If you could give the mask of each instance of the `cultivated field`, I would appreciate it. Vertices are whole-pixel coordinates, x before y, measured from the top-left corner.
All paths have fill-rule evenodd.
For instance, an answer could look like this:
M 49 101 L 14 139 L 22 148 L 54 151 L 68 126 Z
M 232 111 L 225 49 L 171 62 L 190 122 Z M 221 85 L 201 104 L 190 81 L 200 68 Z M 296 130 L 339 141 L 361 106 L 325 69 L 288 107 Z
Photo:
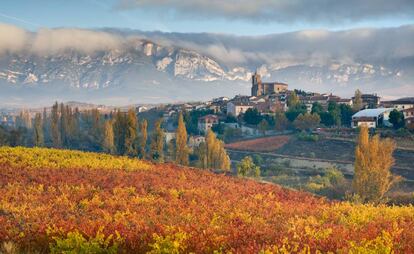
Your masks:
M 90 166 L 92 161 L 103 156 L 98 154 L 42 149 L 12 148 L 0 148 L 0 242 L 2 252 L 62 253 L 153 253 L 313 253 L 317 251 L 343 253 L 414 253 L 414 207 L 393 207 L 362 205 L 354 205 L 349 203 L 329 202 L 306 193 L 288 190 L 276 185 L 255 182 L 251 180 L 214 174 L 204 170 L 185 168 L 167 164 L 156 165 L 132 159 L 112 157 L 117 165 L 112 171 L 110 159 L 102 168 Z M 59 161 L 51 158 L 65 157 L 65 167 L 59 166 Z
M 271 136 L 273 137 L 268 137 L 260 138 L 249 140 L 237 142 L 225 145 L 227 146 L 225 147 L 229 149 L 240 150 L 248 151 L 261 152 L 269 152 L 274 151 L 280 148 L 285 145 L 289 141 L 290 137 L 288 136 Z

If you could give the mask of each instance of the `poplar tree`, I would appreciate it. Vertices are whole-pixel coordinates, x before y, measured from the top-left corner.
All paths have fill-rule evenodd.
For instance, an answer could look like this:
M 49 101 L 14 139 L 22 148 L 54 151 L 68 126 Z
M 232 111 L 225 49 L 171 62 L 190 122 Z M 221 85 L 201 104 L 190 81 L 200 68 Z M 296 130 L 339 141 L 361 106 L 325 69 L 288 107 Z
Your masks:
M 393 153 L 396 147 L 395 142 L 390 139 L 381 140 L 378 134 L 371 138 L 370 139 L 367 126 L 361 126 L 357 146 L 355 152 L 355 157 L 353 187 L 354 191 L 363 202 L 372 202 L 377 203 L 383 200 L 384 196 L 399 178 L 391 174 L 391 168 L 394 164 Z
M 147 130 L 148 124 L 147 120 L 144 119 L 141 123 L 140 126 L 140 146 L 139 144 L 140 156 L 141 158 L 145 158 L 146 156 L 146 149 L 148 137 Z
M 355 92 L 353 103 L 353 109 L 356 111 L 360 111 L 363 106 L 362 93 L 358 88 Z
M 151 144 L 151 156 L 152 160 L 160 162 L 164 162 L 164 132 L 161 126 L 162 124 L 162 119 L 159 119 L 155 124 L 154 132 L 152 133 Z
M 187 146 L 187 134 L 186 127 L 184 122 L 182 113 L 180 113 L 179 116 L 178 122 L 178 126 L 176 132 L 176 147 L 175 162 L 180 165 L 185 165 L 185 166 L 189 164 L 189 150 Z
M 60 114 L 60 119 L 59 128 L 61 140 L 63 147 L 67 147 L 68 145 L 68 134 L 67 130 L 68 126 L 68 121 L 67 112 L 65 107 L 63 103 L 61 103 L 59 108 Z
M 125 155 L 133 157 L 133 156 L 137 156 L 137 138 L 138 122 L 136 114 L 134 110 L 133 109 L 129 109 L 128 111 L 125 129 L 125 140 L 124 147 Z
M 53 147 L 58 148 L 62 147 L 61 146 L 61 136 L 59 126 L 60 119 L 59 114 L 59 106 L 57 102 L 52 106 L 51 117 L 51 135 L 52 139 Z
M 198 149 L 199 161 L 199 165 L 205 168 L 216 168 L 224 170 L 229 170 L 231 165 L 230 159 L 224 147 L 224 143 L 221 140 L 217 139 L 216 135 L 209 129 L 206 135 L 206 140 L 205 144 L 201 144 Z
M 37 113 L 35 116 L 34 123 L 34 145 L 38 147 L 40 147 L 44 146 L 44 134 L 43 129 L 42 118 L 41 113 Z
M 114 154 L 116 150 L 114 140 L 114 139 L 113 120 L 106 120 L 104 124 L 104 136 L 102 146 L 104 151 L 111 154 Z
M 121 154 L 120 155 L 124 154 L 125 146 L 124 147 L 125 139 L 125 129 L 126 119 L 125 115 L 118 110 L 115 115 L 114 128 L 115 145 L 116 145 L 117 154 Z

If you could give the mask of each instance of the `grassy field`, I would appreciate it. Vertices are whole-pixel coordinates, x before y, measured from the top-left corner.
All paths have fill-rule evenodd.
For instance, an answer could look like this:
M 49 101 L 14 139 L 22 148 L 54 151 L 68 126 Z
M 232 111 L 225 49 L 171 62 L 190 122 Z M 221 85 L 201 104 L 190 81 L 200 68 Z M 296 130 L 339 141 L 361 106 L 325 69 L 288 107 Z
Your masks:
M 317 252 L 358 253 L 414 253 L 414 247 L 414 208 L 410 206 L 394 207 L 350 204 L 345 202 L 330 202 L 303 192 L 288 190 L 276 185 L 258 182 L 247 179 L 214 174 L 204 170 L 180 167 L 168 164 L 153 164 L 132 159 L 112 157 L 115 167 L 111 169 L 111 160 L 106 161 L 107 166 L 91 167 L 91 161 L 100 160 L 100 154 L 43 149 L 12 148 L 0 148 L 0 235 L 1 253 L 70 253 L 167 253 L 313 253 Z M 63 158 L 64 166 L 59 166 L 59 160 L 50 160 L 50 158 Z M 120 160 L 123 165 L 137 165 L 118 168 Z

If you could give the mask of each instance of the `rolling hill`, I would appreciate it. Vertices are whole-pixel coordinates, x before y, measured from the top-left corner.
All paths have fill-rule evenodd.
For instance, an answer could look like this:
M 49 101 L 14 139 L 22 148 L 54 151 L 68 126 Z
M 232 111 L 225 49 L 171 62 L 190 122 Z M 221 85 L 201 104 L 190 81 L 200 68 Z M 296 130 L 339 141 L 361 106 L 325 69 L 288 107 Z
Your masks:
M 66 251 L 98 253 L 288 253 L 328 252 L 349 253 L 413 253 L 414 207 L 392 207 L 333 202 L 304 193 L 285 189 L 276 185 L 246 179 L 211 173 L 205 170 L 181 167 L 169 164 L 154 164 L 138 160 L 99 154 L 60 150 L 33 148 L 15 148 L 1 147 L 0 153 L 0 240 L 2 251 L 49 252 L 59 253 Z

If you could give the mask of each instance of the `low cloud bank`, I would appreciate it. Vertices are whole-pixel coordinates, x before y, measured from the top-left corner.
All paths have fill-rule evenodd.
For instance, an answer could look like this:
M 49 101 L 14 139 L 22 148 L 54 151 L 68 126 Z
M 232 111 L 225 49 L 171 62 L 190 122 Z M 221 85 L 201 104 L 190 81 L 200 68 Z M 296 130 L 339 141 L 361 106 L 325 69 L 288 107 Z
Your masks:
M 311 30 L 262 36 L 241 36 L 210 34 L 188 34 L 110 30 L 90 30 L 69 28 L 53 29 L 41 29 L 36 32 L 30 32 L 14 26 L 0 23 L 0 34 L 5 35 L 0 37 L 0 54 L 13 53 L 24 51 L 40 55 L 55 54 L 67 50 L 75 50 L 85 54 L 112 49 L 127 49 L 133 47 L 137 39 L 146 39 L 165 46 L 171 46 L 192 49 L 203 54 L 210 56 L 229 67 L 241 65 L 277 64 L 281 65 L 289 63 L 321 64 L 334 61 L 343 63 L 362 62 L 394 61 L 414 57 L 414 48 L 412 44 L 414 40 L 414 25 L 391 28 L 373 29 L 357 29 L 333 32 L 325 30 Z

